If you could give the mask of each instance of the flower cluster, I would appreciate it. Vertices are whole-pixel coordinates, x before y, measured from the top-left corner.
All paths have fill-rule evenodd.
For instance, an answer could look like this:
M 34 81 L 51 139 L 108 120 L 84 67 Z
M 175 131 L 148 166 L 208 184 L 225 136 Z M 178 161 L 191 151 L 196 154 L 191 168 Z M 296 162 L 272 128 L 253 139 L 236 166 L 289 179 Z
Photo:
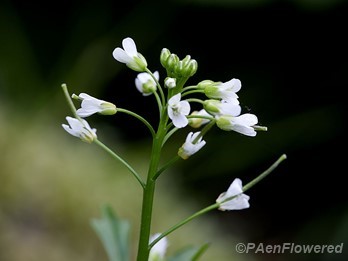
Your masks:
M 98 99 L 84 93 L 70 96 L 64 83 L 62 87 L 75 117 L 65 117 L 70 125 L 62 124 L 63 128 L 70 134 L 88 143 L 96 143 L 115 158 L 126 166 L 135 177 L 143 188 L 144 198 L 153 199 L 154 195 L 154 184 L 161 173 L 178 159 L 186 160 L 203 148 L 207 144 L 203 137 L 214 125 L 225 131 L 233 131 L 253 138 L 259 130 L 266 131 L 266 127 L 258 126 L 258 119 L 256 115 L 248 113 L 242 114 L 242 110 L 237 93 L 241 90 L 242 85 L 239 79 L 233 78 L 225 82 L 208 80 L 201 81 L 194 85 L 186 85 L 187 81 L 195 74 L 198 68 L 197 61 L 187 55 L 181 60 L 177 55 L 172 53 L 167 49 L 163 48 L 160 55 L 160 62 L 166 71 L 166 77 L 160 77 L 159 71 L 151 71 L 145 58 L 138 50 L 133 38 L 127 37 L 122 42 L 122 48 L 116 47 L 112 54 L 115 59 L 138 73 L 134 81 L 136 89 L 144 96 L 154 96 L 159 109 L 159 122 L 156 129 L 145 119 L 136 113 L 117 107 L 113 103 Z M 125 113 L 136 118 L 146 125 L 153 138 L 152 156 L 150 160 L 148 176 L 146 182 L 142 178 L 128 163 L 98 140 L 95 129 L 90 127 L 85 118 L 94 114 L 113 115 L 117 112 Z M 165 236 L 182 225 L 201 214 L 216 208 L 223 211 L 244 209 L 249 207 L 249 196 L 243 193 L 255 183 L 249 183 L 243 188 L 241 180 L 237 178 L 232 182 L 227 191 L 223 193 L 216 199 L 216 203 L 192 216 L 162 234 L 156 234 L 150 237 L 151 216 L 152 202 L 143 200 L 141 230 L 144 234 L 140 235 L 138 256 L 147 260 L 156 261 L 165 260 L 165 254 L 167 246 L 167 240 Z M 167 141 L 176 131 L 184 129 L 186 126 L 197 131 L 189 131 L 184 142 L 173 159 L 160 168 L 160 156 L 162 148 Z M 191 111 L 191 103 L 197 103 L 202 107 L 198 110 Z M 81 102 L 81 107 L 76 109 L 72 99 Z M 163 78 L 163 88 L 158 81 Z M 193 97 L 197 94 L 205 99 Z

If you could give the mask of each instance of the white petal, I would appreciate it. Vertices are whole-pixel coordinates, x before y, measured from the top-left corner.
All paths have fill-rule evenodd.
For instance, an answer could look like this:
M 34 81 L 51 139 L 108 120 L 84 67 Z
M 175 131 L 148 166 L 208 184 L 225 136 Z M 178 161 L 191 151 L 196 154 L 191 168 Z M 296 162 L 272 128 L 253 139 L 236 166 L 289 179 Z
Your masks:
M 148 73 L 144 72 L 143 73 L 139 73 L 137 76 L 137 80 L 138 78 L 143 84 L 145 83 L 150 79 L 152 79 L 150 75 Z
M 89 99 L 93 98 L 93 97 L 85 93 L 81 93 L 77 96 L 80 97 L 82 99 Z
M 66 131 L 70 134 L 76 137 L 78 137 L 80 136 L 67 125 L 66 124 L 62 124 L 62 126 L 65 130 Z
M 187 136 L 185 142 L 188 143 L 192 143 L 193 139 L 194 140 L 193 136 L 193 132 L 190 132 Z
M 251 207 L 248 201 L 250 198 L 248 195 L 242 194 L 235 198 L 220 205 L 220 210 L 239 210 L 247 208 Z
M 77 115 L 83 118 L 90 116 L 100 111 L 94 107 L 89 109 L 81 108 L 76 111 Z
M 238 194 L 243 192 L 242 187 L 242 181 L 238 178 L 236 178 L 231 184 L 227 191 L 227 197 L 230 197 Z
M 182 128 L 186 126 L 187 126 L 188 122 L 188 119 L 183 115 L 174 115 L 174 117 L 172 119 L 174 126 L 178 128 Z
M 234 131 L 235 131 L 244 135 L 253 137 L 256 136 L 257 132 L 254 129 L 254 128 L 248 126 L 235 124 L 235 126 L 234 124 L 232 128 L 233 130 Z
M 159 72 L 157 71 L 156 70 L 153 74 L 158 81 L 159 79 Z
M 235 118 L 235 122 L 242 125 L 252 126 L 257 124 L 258 123 L 258 119 L 256 115 L 247 113 L 246 114 L 240 115 L 241 116 Z
M 232 91 L 236 93 L 237 92 L 241 89 L 241 81 L 238 79 L 233 78 L 233 79 L 228 82 L 231 86 Z
M 118 47 L 114 49 L 113 53 L 113 57 L 118 61 L 122 63 L 125 63 L 126 64 L 132 61 L 132 60 L 127 54 L 124 50 Z
M 175 118 L 174 114 L 173 109 L 169 106 L 168 106 L 167 110 L 169 118 L 173 120 L 174 116 Z
M 75 131 L 76 130 L 82 129 L 83 126 L 81 122 L 75 118 L 74 118 L 67 116 L 66 119 L 68 122 L 71 128 L 71 129 Z
M 190 105 L 188 101 L 181 101 L 180 104 L 180 113 L 185 114 L 183 115 L 188 115 L 190 112 Z
M 122 45 L 125 51 L 130 57 L 134 57 L 137 56 L 138 52 L 137 51 L 136 45 L 133 39 L 129 37 L 124 39 L 123 38 Z
M 135 83 L 136 87 L 137 88 L 139 92 L 143 93 L 143 86 L 142 88 L 143 84 L 139 79 L 139 75 L 138 74 L 138 78 L 135 79 Z
M 179 101 L 180 103 L 181 97 L 181 93 L 179 93 L 173 96 L 169 99 L 168 103 L 170 106 L 178 103 Z
M 241 111 L 241 107 L 238 105 L 232 103 L 226 102 L 228 103 L 221 103 L 221 110 L 220 114 L 225 115 L 237 116 L 240 115 Z

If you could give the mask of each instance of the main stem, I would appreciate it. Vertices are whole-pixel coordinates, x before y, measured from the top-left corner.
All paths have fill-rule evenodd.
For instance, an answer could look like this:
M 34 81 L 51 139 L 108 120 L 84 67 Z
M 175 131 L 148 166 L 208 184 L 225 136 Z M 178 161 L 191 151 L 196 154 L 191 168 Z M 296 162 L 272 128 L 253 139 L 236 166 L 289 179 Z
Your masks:
M 166 126 L 168 118 L 164 107 L 162 109 L 161 117 L 159 125 L 158 130 L 153 140 L 151 156 L 149 168 L 147 177 L 147 181 L 143 191 L 143 196 L 142 209 L 140 231 L 140 236 L 139 240 L 137 261 L 148 261 L 150 248 L 149 247 L 149 242 L 151 226 L 153 204 L 155 189 L 155 181 L 154 177 L 158 170 L 162 146 L 163 141 L 167 131 Z

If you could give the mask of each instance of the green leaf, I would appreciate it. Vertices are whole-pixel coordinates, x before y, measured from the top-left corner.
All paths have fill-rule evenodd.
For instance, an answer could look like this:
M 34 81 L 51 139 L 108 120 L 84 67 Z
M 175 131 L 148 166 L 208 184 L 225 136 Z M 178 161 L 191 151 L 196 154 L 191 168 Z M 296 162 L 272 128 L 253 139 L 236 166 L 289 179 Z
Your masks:
M 183 249 L 179 251 L 173 256 L 168 259 L 168 261 L 198 261 L 199 259 L 209 246 L 208 242 L 200 247 L 190 246 L 186 247 Z
M 94 219 L 90 222 L 92 226 L 98 235 L 106 251 L 110 261 L 129 261 L 129 237 L 130 225 L 128 221 L 121 219 L 114 214 L 110 206 L 105 206 L 102 210 L 102 219 Z

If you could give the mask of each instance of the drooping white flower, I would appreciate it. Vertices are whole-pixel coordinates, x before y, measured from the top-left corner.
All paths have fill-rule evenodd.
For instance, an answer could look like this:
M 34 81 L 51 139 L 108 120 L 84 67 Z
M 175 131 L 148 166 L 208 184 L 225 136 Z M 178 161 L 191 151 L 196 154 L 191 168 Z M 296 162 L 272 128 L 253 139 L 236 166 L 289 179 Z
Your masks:
M 151 94 L 156 91 L 157 87 L 157 85 L 155 81 L 149 73 L 145 72 L 138 74 L 136 80 L 135 78 L 135 83 L 137 90 L 143 94 L 143 96 L 147 96 Z M 152 73 L 157 80 L 158 81 L 159 79 L 159 74 L 157 70 L 156 72 Z
M 188 101 L 181 101 L 181 93 L 179 93 L 171 97 L 168 101 L 168 115 L 169 117 L 172 121 L 175 127 L 180 128 L 187 126 L 189 120 L 185 117 L 190 113 L 190 105 Z
M 187 136 L 185 142 L 180 148 L 178 152 L 178 154 L 181 158 L 186 159 L 190 157 L 190 156 L 194 154 L 202 148 L 206 143 L 201 137 L 195 142 L 195 141 L 200 134 L 200 132 L 194 132 L 196 133 L 190 132 Z
M 163 261 L 165 260 L 165 256 L 168 245 L 168 242 L 166 237 L 164 237 L 156 243 L 151 249 L 149 255 L 149 261 Z M 162 234 L 158 233 L 156 233 L 150 237 L 150 243 L 151 243 Z
M 70 134 L 81 139 L 83 141 L 88 143 L 92 143 L 97 137 L 96 132 L 97 130 L 93 128 L 94 129 L 91 128 L 86 120 L 82 119 L 81 120 L 67 116 L 66 119 L 68 121 L 69 125 L 63 124 L 62 125 L 63 128 Z
M 249 113 L 238 116 L 239 117 L 235 117 L 228 115 L 223 115 L 216 118 L 216 120 L 217 126 L 223 130 L 229 131 L 232 130 L 245 135 L 250 136 L 256 136 L 257 132 L 256 132 L 254 127 L 252 127 L 258 123 L 258 117 L 253 114 L 247 114 Z
M 231 184 L 227 191 L 220 194 L 216 201 L 218 203 L 220 203 L 219 210 L 225 211 L 226 210 L 239 210 L 243 209 L 248 208 L 250 207 L 249 202 L 248 203 L 250 197 L 248 195 L 244 194 L 243 195 L 242 182 L 239 178 L 236 178 Z M 236 196 L 234 198 L 230 199 L 230 198 L 234 196 Z
M 142 72 L 144 72 L 147 67 L 147 62 L 145 58 L 144 58 L 142 54 L 138 53 L 136 45 L 133 39 L 129 37 L 128 37 L 124 39 L 123 39 L 122 43 L 123 49 L 119 47 L 115 48 L 113 52 L 113 57 L 118 61 L 126 64 L 126 66 L 135 71 Z
M 189 118 L 189 125 L 194 128 L 198 128 L 207 123 L 211 120 L 203 118 Z M 196 116 L 202 116 L 213 117 L 204 109 L 199 110 L 201 111 L 194 111 L 189 115 Z
M 116 107 L 115 105 L 109 102 L 95 98 L 85 93 L 82 93 L 78 95 L 80 96 L 73 95 L 73 97 L 78 97 L 78 99 L 82 100 L 81 106 L 82 107 L 77 110 L 77 115 L 84 118 L 96 113 L 98 113 L 104 115 L 112 115 L 116 113 L 117 112 Z
M 205 110 L 209 113 L 215 116 L 228 115 L 234 116 L 238 116 L 241 112 L 241 108 L 240 105 L 231 103 L 229 102 L 222 101 L 211 99 L 207 100 L 205 100 L 203 104 Z
M 231 103 L 237 105 L 239 104 L 237 92 L 241 89 L 241 81 L 238 79 L 233 78 L 233 79 L 224 83 L 220 82 L 214 83 L 207 85 L 204 89 L 206 96 L 212 99 L 220 99 L 229 103 Z

